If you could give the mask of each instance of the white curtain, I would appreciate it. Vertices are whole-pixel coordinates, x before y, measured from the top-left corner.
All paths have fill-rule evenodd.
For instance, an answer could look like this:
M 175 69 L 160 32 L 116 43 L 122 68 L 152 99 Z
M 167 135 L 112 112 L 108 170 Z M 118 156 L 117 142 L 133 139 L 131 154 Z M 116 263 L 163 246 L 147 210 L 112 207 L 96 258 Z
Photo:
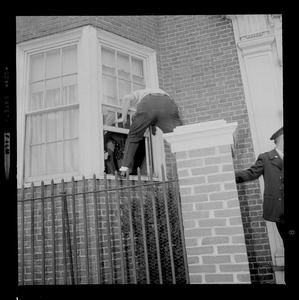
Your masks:
M 78 108 L 72 108 L 74 109 L 69 109 L 28 116 L 27 119 L 27 125 L 29 138 L 30 166 L 30 172 L 29 176 L 34 176 L 55 174 L 73 172 L 78 170 L 78 163 L 79 157 L 78 146 Z
M 76 46 L 71 46 L 32 55 L 30 62 L 30 99 L 28 108 L 30 112 L 37 111 L 36 113 L 27 115 L 26 123 L 27 155 L 26 167 L 27 177 L 35 176 L 57 174 L 73 172 L 78 170 L 79 162 L 79 143 L 78 120 L 79 106 L 70 108 L 64 107 L 68 105 L 78 103 L 77 78 L 77 50 Z M 55 108 L 55 111 L 42 111 L 49 108 Z

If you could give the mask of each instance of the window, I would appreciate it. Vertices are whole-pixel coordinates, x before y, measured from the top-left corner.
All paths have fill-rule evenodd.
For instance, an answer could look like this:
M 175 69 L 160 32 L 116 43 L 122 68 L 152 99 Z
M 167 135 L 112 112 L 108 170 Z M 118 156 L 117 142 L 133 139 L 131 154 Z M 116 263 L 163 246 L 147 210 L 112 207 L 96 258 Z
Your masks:
M 42 179 L 46 183 L 52 179 L 58 183 L 62 178 L 67 182 L 73 175 L 76 180 L 80 180 L 83 174 L 86 178 L 92 178 L 94 173 L 100 179 L 105 171 L 105 153 L 108 149 L 114 153 L 113 159 L 117 167 L 121 162 L 123 148 L 129 130 L 130 120 L 135 111 L 133 107 L 129 111 L 129 120 L 124 129 L 122 124 L 115 124 L 116 118 L 120 116 L 123 96 L 131 90 L 147 87 L 158 87 L 157 70 L 155 52 L 149 48 L 90 26 L 85 26 L 73 30 L 27 41 L 17 45 L 17 169 L 18 185 L 35 181 L 37 185 Z M 139 150 L 135 165 L 141 167 L 143 174 L 147 174 L 151 162 L 155 171 L 160 169 L 161 164 L 165 164 L 163 136 L 157 129 L 158 134 L 154 137 L 146 134 L 145 139 Z M 107 149 L 109 139 L 113 141 Z
M 127 118 L 127 122 L 124 128 L 122 123 L 116 123 L 115 120 L 121 116 L 121 109 L 123 96 L 132 91 L 149 87 L 158 87 L 157 68 L 154 51 L 148 48 L 130 41 L 106 32 L 100 31 L 98 35 L 100 45 L 99 50 L 99 80 L 100 92 L 99 90 L 100 113 L 102 116 L 102 137 L 105 151 L 107 151 L 107 144 L 109 144 L 113 150 L 113 158 L 104 156 L 105 163 L 104 168 L 105 172 L 109 174 L 114 174 L 114 168 L 118 169 L 121 165 L 125 143 L 130 126 L 132 117 L 136 111 L 136 103 L 131 103 Z M 158 129 L 156 135 L 152 136 L 147 129 L 143 142 L 141 142 L 135 156 L 133 167 L 130 171 L 131 174 L 137 174 L 137 167 L 140 167 L 142 175 L 148 175 L 150 166 L 151 166 L 155 177 L 160 177 L 161 164 L 165 164 L 164 144 L 162 135 L 162 131 Z M 110 163 L 114 163 L 115 167 L 111 168 Z
M 122 124 L 114 121 L 121 116 L 121 112 L 122 100 L 125 95 L 134 90 L 146 88 L 144 73 L 144 63 L 143 59 L 134 56 L 102 45 L 101 50 L 101 56 L 102 66 L 101 70 L 103 103 L 102 104 L 103 123 L 104 149 L 108 142 L 113 140 L 114 148 L 111 154 L 114 160 L 114 163 L 111 158 L 105 160 L 105 172 L 109 174 L 114 174 L 115 169 L 117 170 L 121 167 L 122 156 L 132 117 L 135 111 L 136 104 L 132 102 L 124 129 Z M 141 174 L 146 175 L 148 166 L 151 162 L 146 154 L 150 144 L 148 133 L 144 141 L 140 144 L 131 173 L 136 175 L 137 167 L 141 167 Z M 110 165 L 112 163 L 114 167 Z
M 34 177 L 57 174 L 74 173 L 78 171 L 78 145 L 78 115 L 79 111 L 77 86 L 77 45 L 61 47 L 52 50 L 39 52 L 29 56 L 29 93 L 28 110 L 25 117 L 26 118 L 25 129 L 26 136 L 25 157 L 25 177 L 34 179 Z

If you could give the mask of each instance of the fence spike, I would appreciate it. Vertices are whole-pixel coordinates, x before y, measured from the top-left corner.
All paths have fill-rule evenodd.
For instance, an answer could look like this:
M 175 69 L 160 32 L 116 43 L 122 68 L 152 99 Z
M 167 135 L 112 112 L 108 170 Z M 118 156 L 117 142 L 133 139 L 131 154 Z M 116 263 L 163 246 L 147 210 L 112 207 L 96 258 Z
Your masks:
M 162 177 L 162 181 L 165 181 L 165 171 L 164 166 L 165 165 L 161 164 L 161 169 Z

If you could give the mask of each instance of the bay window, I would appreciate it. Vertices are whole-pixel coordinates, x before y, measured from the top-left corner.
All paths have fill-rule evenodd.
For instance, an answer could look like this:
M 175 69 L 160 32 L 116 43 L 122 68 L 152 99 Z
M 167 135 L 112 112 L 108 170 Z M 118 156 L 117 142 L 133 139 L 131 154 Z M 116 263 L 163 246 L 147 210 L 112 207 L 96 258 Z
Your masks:
M 70 180 L 72 176 L 79 180 L 83 175 L 87 178 L 92 177 L 94 173 L 100 179 L 106 170 L 105 161 L 106 137 L 110 135 L 114 142 L 114 157 L 116 164 L 116 169 L 120 168 L 125 143 L 130 126 L 132 117 L 136 110 L 135 102 L 130 108 L 126 125 L 114 122 L 121 116 L 122 99 L 124 95 L 134 90 L 149 87 L 158 87 L 156 59 L 154 50 L 113 34 L 97 29 L 92 26 L 85 26 L 73 30 L 27 41 L 17 45 L 17 152 L 18 184 L 51 180 Z M 164 145 L 161 131 L 157 129 L 157 135 L 153 136 L 146 132 L 144 141 L 141 145 L 135 158 L 133 174 L 136 174 L 136 168 L 140 167 L 143 175 L 148 175 L 149 167 L 153 168 L 156 177 L 159 177 L 160 164 L 165 164 Z

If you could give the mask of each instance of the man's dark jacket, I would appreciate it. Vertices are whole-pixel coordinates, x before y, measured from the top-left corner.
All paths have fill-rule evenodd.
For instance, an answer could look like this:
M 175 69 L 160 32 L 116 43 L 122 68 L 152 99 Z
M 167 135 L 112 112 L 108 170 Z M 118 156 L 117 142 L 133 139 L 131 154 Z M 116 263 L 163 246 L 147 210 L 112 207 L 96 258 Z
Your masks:
M 250 169 L 235 172 L 236 180 L 237 183 L 254 180 L 263 174 L 264 180 L 264 192 L 263 199 L 264 197 L 263 206 L 263 218 L 268 221 L 284 223 L 284 179 L 283 162 L 281 158 L 275 149 L 272 150 L 259 155 L 254 165 L 249 168 Z

